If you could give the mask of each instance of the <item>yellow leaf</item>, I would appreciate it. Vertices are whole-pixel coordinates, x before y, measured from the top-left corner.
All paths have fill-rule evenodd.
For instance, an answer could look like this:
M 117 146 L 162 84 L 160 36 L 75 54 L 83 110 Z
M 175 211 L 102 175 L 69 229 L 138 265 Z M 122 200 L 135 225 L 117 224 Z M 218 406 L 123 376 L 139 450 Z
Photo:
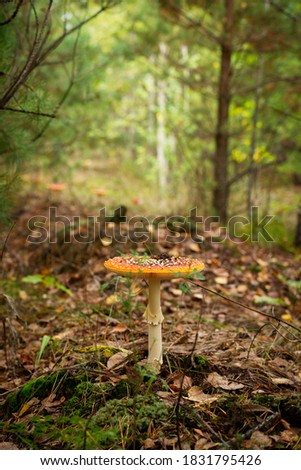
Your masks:
M 292 317 L 290 313 L 285 313 L 281 315 L 281 319 L 286 321 L 290 322 L 292 321 Z
M 105 303 L 108 305 L 111 305 L 117 302 L 118 302 L 118 296 L 117 294 L 113 294 L 109 296 L 105 299 Z
M 108 345 L 97 345 L 93 346 L 79 349 L 78 352 L 84 353 L 101 352 L 101 354 L 107 358 L 109 358 L 116 354 L 120 352 L 127 353 L 128 355 L 128 351 L 124 349 Z
M 38 404 L 41 401 L 38 398 L 34 397 L 33 398 L 23 405 L 18 414 L 18 417 L 20 417 L 27 413 L 28 410 L 34 405 Z

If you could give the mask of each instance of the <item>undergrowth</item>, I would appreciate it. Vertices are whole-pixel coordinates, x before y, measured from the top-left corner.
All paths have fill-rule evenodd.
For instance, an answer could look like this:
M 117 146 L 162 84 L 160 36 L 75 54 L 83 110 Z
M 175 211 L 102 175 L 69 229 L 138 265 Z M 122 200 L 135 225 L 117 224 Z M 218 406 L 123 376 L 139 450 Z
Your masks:
M 283 427 L 283 420 L 297 426 L 301 420 L 301 397 L 300 393 L 271 395 L 258 393 L 249 396 L 246 392 L 230 392 L 222 394 L 214 403 L 203 406 L 191 405 L 184 390 L 175 392 L 172 400 L 164 378 L 170 370 L 163 368 L 160 378 L 154 376 L 139 366 L 134 366 L 127 378 L 120 380 L 116 383 L 100 381 L 98 377 L 88 371 L 61 371 L 39 377 L 30 381 L 19 389 L 8 394 L 1 407 L 2 420 L 1 427 L 3 438 L 14 441 L 22 449 L 142 449 L 147 444 L 156 449 L 177 448 L 194 448 L 199 433 L 206 435 L 210 429 L 210 447 L 222 449 L 243 449 L 246 437 L 259 426 L 265 431 L 265 415 L 273 416 L 275 432 Z M 196 380 L 202 380 L 203 375 L 210 370 L 210 365 L 205 357 L 200 357 L 190 369 L 189 374 Z M 287 443 L 286 448 L 301 448 L 295 439 L 291 444 Z M 177 371 L 180 364 L 175 364 Z

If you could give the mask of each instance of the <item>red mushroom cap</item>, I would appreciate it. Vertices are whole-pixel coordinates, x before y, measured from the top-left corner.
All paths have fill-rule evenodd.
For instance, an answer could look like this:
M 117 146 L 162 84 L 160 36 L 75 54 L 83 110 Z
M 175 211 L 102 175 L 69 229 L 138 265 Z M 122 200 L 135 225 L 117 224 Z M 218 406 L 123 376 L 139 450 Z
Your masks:
M 185 277 L 202 270 L 205 266 L 202 260 L 183 257 L 160 257 L 138 256 L 121 256 L 119 257 L 115 257 L 105 261 L 104 266 L 109 270 L 122 275 L 128 275 L 146 279 L 153 278 L 162 279 L 170 279 L 176 277 Z
M 97 189 L 93 189 L 92 192 L 97 195 L 102 196 L 107 194 L 107 191 L 103 189 L 99 188 L 95 188 Z
M 64 183 L 49 183 L 47 186 L 47 188 L 53 191 L 57 191 L 59 192 L 64 190 L 66 186 Z

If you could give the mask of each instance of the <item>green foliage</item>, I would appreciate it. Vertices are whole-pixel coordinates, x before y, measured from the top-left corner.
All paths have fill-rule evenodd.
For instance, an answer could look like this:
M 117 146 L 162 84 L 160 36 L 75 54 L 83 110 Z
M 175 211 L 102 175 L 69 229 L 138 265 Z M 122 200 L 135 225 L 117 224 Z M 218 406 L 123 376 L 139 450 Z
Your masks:
M 202 370 L 205 369 L 209 366 L 209 362 L 207 358 L 205 356 L 199 355 L 197 355 L 193 357 L 193 360 L 196 366 L 197 371 L 198 370 Z
M 60 290 L 65 293 L 66 293 L 70 296 L 72 296 L 72 294 L 71 290 L 67 288 L 56 280 L 53 276 L 46 275 L 40 274 L 37 274 L 33 275 L 29 275 L 22 278 L 22 281 L 26 283 L 35 284 L 42 284 L 46 287 L 53 287 L 56 289 Z
M 301 290 L 301 280 L 287 280 L 286 282 L 288 286 L 292 287 L 298 290 Z
M 45 350 L 48 344 L 51 339 L 51 337 L 47 335 L 44 335 L 42 339 L 41 346 L 35 362 L 35 368 L 37 368 L 39 364 Z
M 286 304 L 286 303 L 283 299 L 279 298 L 274 298 L 267 296 L 255 296 L 254 299 L 254 303 L 257 304 L 261 304 L 276 305 L 280 305 L 285 306 Z
M 217 85 L 220 68 L 219 38 L 223 30 L 224 2 L 178 2 L 184 15 L 180 20 L 172 9 L 162 7 L 159 2 L 134 0 L 122 2 L 85 25 L 80 32 L 68 35 L 43 63 L 35 68 L 9 104 L 22 109 L 22 113 L 0 110 L 1 171 L 0 196 L 0 225 L 7 224 L 15 192 L 12 183 L 19 172 L 43 175 L 42 179 L 65 180 L 77 191 L 82 202 L 86 203 L 93 188 L 101 186 L 108 190 L 110 204 L 124 203 L 131 205 L 134 197 L 140 199 L 144 211 L 183 212 L 196 205 L 205 216 L 211 212 L 211 198 L 215 183 L 212 166 L 215 144 L 217 101 Z M 257 181 L 260 204 L 264 204 L 263 196 L 275 190 L 269 186 L 271 170 L 275 166 L 275 177 L 287 174 L 288 201 L 276 193 L 274 200 L 281 213 L 286 203 L 295 211 L 300 201 L 290 183 L 290 177 L 301 172 L 299 153 L 301 141 L 299 129 L 300 94 L 298 90 L 299 57 L 298 53 L 299 5 L 298 0 L 289 0 L 283 9 L 264 2 L 241 2 L 235 5 L 235 27 L 233 33 L 233 49 L 229 127 L 230 143 L 228 168 L 230 181 L 240 175 L 235 184 L 231 185 L 233 212 L 245 213 L 248 171 L 251 164 L 258 168 Z M 29 52 L 26 45 L 32 43 L 35 31 L 33 15 L 28 15 L 30 1 L 13 20 L 0 29 L 0 44 L 2 55 L 0 82 L 0 99 L 6 89 L 8 75 L 24 64 Z M 99 5 L 95 2 L 53 2 L 52 22 L 47 45 L 94 12 Z M 164 153 L 168 170 L 166 191 L 158 190 L 160 168 L 158 162 L 158 127 L 161 117 L 164 121 L 165 144 Z M 43 16 L 42 0 L 34 2 L 40 23 Z M 164 105 L 162 110 L 157 97 L 163 89 Z M 193 23 L 203 18 L 202 28 L 196 31 Z M 284 225 L 295 223 L 285 214 Z M 12 6 L 5 4 L 0 7 L 7 13 Z M 56 115 L 54 119 L 38 113 Z
M 28 449 L 34 449 L 47 448 L 47 443 L 56 442 L 59 448 L 72 449 L 94 449 L 121 448 L 121 442 L 128 447 L 134 441 L 139 440 L 141 446 L 151 422 L 159 426 L 164 425 L 170 414 L 170 407 L 159 400 L 157 396 L 148 391 L 131 396 L 129 391 L 128 381 L 121 381 L 114 386 L 108 383 L 93 383 L 82 374 L 71 376 L 63 372 L 46 376 L 30 381 L 16 392 L 9 393 L 4 408 L 4 415 L 6 419 L 13 414 L 18 414 L 31 399 L 35 398 L 38 404 L 37 413 L 30 414 L 27 419 L 10 423 L 1 422 L 2 428 Z M 48 397 L 51 393 L 55 393 L 57 397 L 64 397 L 65 401 L 59 416 L 49 415 L 43 411 L 42 400 Z M 144 377 L 147 381 L 152 380 L 146 371 Z M 140 387 L 140 392 L 145 388 Z

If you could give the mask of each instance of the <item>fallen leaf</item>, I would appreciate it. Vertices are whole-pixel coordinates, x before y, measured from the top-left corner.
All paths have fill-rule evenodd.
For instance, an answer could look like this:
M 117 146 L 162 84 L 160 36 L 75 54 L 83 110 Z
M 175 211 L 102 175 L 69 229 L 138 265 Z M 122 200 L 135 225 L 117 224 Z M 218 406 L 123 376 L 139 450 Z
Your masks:
M 192 297 L 193 299 L 202 300 L 203 298 L 203 293 L 193 293 Z
M 55 400 L 56 395 L 54 392 L 49 395 L 49 396 L 44 399 L 43 399 L 41 403 L 44 408 L 49 411 L 49 409 L 58 407 L 59 406 L 65 401 L 65 397 L 61 397 L 59 400 Z
M 250 441 L 248 441 L 248 443 L 247 447 L 249 448 L 262 449 L 268 447 L 272 444 L 272 442 L 271 438 L 262 432 L 260 431 L 254 431 L 251 436 Z
M 118 298 L 119 299 L 117 294 L 113 294 L 109 296 L 105 299 L 105 303 L 108 305 L 113 305 L 113 304 L 118 302 Z
M 243 284 L 241 284 L 236 287 L 236 291 L 239 293 L 244 293 L 246 292 L 248 288 L 247 285 Z
M 100 345 L 102 344 L 78 349 L 78 352 L 83 353 L 92 353 L 99 352 L 108 359 L 117 353 L 121 352 L 124 353 L 128 353 L 128 351 L 124 349 L 109 345 Z
M 60 306 L 55 309 L 56 314 L 57 313 L 61 313 L 66 310 L 66 307 L 63 305 Z
M 173 393 L 172 392 L 164 391 L 159 391 L 155 394 L 158 395 L 162 401 L 170 405 L 173 405 L 175 400 L 175 397 Z
M 213 402 L 218 400 L 221 396 L 222 395 L 214 394 L 216 395 L 211 395 L 207 394 L 202 391 L 201 387 L 197 386 L 193 386 L 189 389 L 188 393 L 188 396 L 189 400 L 196 402 L 199 404 L 209 404 Z
M 271 377 L 271 380 L 273 384 L 278 385 L 294 385 L 294 382 L 291 380 L 287 378 L 283 377 Z
M 16 450 L 20 449 L 13 443 L 11 442 L 0 442 L 0 450 Z
M 192 387 L 192 380 L 191 378 L 187 376 L 183 376 L 183 374 L 177 374 L 172 383 L 169 385 L 172 390 L 176 392 L 180 391 L 180 390 L 184 391 Z
M 41 402 L 40 401 L 38 398 L 34 397 L 33 398 L 24 404 L 21 408 L 17 416 L 19 418 L 28 412 L 31 407 Z
M 19 296 L 21 300 L 27 300 L 29 298 L 27 292 L 23 290 L 20 290 L 19 292 Z
M 68 338 L 73 338 L 75 333 L 74 328 L 68 328 L 53 336 L 53 339 L 60 340 Z
M 115 326 L 111 328 L 110 333 L 113 334 L 123 333 L 127 331 L 128 329 L 128 327 L 122 324 L 119 324 L 115 325 Z
M 169 288 L 169 292 L 170 292 L 175 296 L 181 296 L 183 293 L 181 289 L 171 288 Z
M 281 315 L 281 319 L 286 321 L 291 322 L 293 320 L 291 315 L 288 311 L 287 313 Z
M 244 385 L 236 382 L 230 381 L 225 377 L 220 376 L 218 373 L 214 372 L 210 374 L 209 374 L 206 380 L 209 384 L 215 388 L 221 388 L 225 390 L 236 390 L 244 388 Z
M 203 450 L 206 445 L 208 442 L 209 441 L 205 438 L 200 438 L 200 439 L 196 441 L 195 446 L 195 450 Z
M 281 441 L 288 443 L 296 441 L 297 437 L 298 436 L 296 432 L 290 429 L 288 429 L 286 430 L 281 432 L 280 435 Z
M 124 365 L 125 361 L 125 359 L 132 353 L 129 351 L 123 351 L 115 354 L 108 359 L 107 364 L 108 369 L 115 369 L 119 367 Z
M 150 438 L 149 438 L 145 439 L 145 440 L 143 444 L 143 448 L 146 449 L 155 449 L 156 444 L 154 440 Z
M 222 285 L 226 285 L 228 282 L 228 277 L 217 276 L 216 278 L 215 276 L 215 283 Z

